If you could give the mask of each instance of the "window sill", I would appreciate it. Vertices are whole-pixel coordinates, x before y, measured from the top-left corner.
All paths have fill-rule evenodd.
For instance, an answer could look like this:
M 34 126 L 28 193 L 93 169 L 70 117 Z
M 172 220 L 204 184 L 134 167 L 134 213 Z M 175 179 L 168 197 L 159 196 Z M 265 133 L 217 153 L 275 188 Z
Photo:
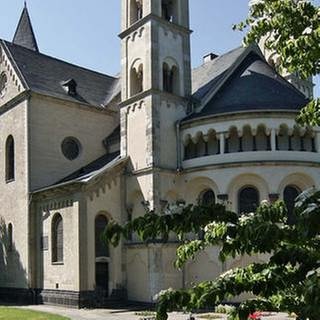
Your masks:
M 6 180 L 6 184 L 7 184 L 11 183 L 15 181 L 14 177 L 13 179 L 10 179 Z
M 64 265 L 64 262 L 52 262 L 52 265 L 56 266 L 60 265 Z

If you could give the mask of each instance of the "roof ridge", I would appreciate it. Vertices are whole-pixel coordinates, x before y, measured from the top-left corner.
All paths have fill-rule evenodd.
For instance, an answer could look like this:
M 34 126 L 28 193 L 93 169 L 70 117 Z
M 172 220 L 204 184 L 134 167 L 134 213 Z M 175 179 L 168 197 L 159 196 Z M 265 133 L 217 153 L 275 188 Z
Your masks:
M 21 48 L 21 49 L 30 51 L 31 53 L 39 55 L 65 64 L 87 71 L 100 75 L 111 78 L 115 80 L 119 78 L 118 77 L 112 76 L 102 72 L 94 70 L 78 65 L 74 63 L 63 60 L 59 58 L 54 57 L 47 54 L 45 54 L 41 52 L 36 52 L 32 50 L 14 43 L 9 41 L 0 39 L 10 46 L 16 46 Z M 11 49 L 9 48 L 8 48 L 9 50 Z
M 228 51 L 227 52 L 217 56 L 216 58 L 206 63 L 207 64 L 213 64 L 215 63 L 222 58 L 236 51 L 237 50 L 241 49 L 245 49 L 245 47 L 241 45 L 242 46 L 239 46 L 235 48 Z M 199 69 L 204 66 L 204 63 L 203 63 L 198 66 L 194 68 L 193 67 L 193 71 L 195 71 Z

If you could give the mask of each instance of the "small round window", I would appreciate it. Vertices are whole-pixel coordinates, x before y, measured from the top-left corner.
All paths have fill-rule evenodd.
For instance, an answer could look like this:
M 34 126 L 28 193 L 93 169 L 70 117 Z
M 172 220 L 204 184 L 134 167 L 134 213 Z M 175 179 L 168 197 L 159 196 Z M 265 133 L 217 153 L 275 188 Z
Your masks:
M 74 160 L 80 155 L 81 149 L 81 145 L 79 141 L 76 138 L 72 137 L 68 137 L 64 139 L 61 146 L 62 152 L 65 157 L 70 160 Z

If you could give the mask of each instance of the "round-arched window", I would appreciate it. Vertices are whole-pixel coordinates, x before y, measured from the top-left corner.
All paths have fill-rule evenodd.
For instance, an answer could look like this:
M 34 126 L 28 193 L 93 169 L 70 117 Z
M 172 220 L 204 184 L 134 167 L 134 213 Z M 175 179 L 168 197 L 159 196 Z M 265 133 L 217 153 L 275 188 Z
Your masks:
M 294 223 L 294 217 L 293 213 L 294 213 L 295 200 L 301 192 L 300 189 L 293 185 L 288 185 L 284 190 L 283 194 L 283 198 L 287 208 L 288 214 L 288 223 L 290 224 Z
M 7 77 L 6 73 L 2 72 L 4 73 L 1 73 L 0 78 L 0 98 L 1 98 L 5 95 L 7 88 Z
M 75 138 L 73 137 L 68 137 L 64 139 L 61 145 L 61 149 L 64 156 L 69 160 L 74 160 L 80 155 L 81 149 L 81 145 L 79 141 Z
M 241 189 L 238 196 L 238 210 L 239 214 L 254 212 L 255 212 L 259 204 L 259 193 L 257 189 L 253 187 L 246 187 L 242 189 Z
M 200 204 L 205 206 L 209 206 L 215 204 L 215 193 L 210 189 L 206 190 L 200 195 Z
M 103 241 L 102 236 L 106 227 L 108 223 L 108 222 L 107 218 L 103 215 L 98 215 L 95 220 L 95 256 L 98 257 L 109 257 L 109 249 L 107 244 Z

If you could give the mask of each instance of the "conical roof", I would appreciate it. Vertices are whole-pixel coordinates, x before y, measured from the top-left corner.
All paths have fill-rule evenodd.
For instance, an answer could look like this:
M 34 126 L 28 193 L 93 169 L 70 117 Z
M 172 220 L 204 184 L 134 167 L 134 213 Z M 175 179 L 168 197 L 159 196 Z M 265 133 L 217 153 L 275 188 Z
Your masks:
M 34 51 L 39 52 L 39 51 L 36 39 L 33 30 L 30 18 L 27 7 L 25 3 L 17 28 L 12 42 L 17 45 L 21 46 Z

